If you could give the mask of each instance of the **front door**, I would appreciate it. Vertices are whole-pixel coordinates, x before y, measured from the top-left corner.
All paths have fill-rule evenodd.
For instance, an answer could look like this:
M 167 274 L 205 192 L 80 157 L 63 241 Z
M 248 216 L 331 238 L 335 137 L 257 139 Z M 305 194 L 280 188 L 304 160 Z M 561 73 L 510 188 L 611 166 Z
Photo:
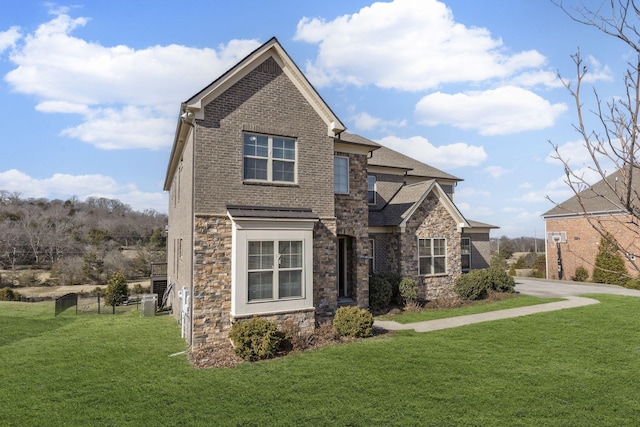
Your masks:
M 338 258 L 337 262 L 338 274 L 338 298 L 345 298 L 349 296 L 348 290 L 347 269 L 347 265 L 348 241 L 346 237 L 338 237 Z

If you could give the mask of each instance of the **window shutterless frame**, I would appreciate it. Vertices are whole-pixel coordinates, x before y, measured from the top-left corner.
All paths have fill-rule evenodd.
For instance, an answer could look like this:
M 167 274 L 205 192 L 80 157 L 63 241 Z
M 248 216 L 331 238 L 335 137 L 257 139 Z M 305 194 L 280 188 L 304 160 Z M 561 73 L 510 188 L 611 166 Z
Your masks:
M 272 182 L 293 183 L 297 183 L 297 143 L 296 139 L 277 136 L 248 133 L 243 133 L 243 179 L 249 181 L 261 181 Z

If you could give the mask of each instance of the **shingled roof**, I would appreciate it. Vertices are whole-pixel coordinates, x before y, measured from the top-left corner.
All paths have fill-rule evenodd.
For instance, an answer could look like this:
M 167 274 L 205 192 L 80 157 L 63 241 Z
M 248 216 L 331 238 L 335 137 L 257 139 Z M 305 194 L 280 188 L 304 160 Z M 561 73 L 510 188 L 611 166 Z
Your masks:
M 622 171 L 617 171 L 609 176 L 563 202 L 541 215 L 544 219 L 556 217 L 582 215 L 609 214 L 623 213 L 627 210 L 619 203 L 620 198 L 614 190 L 620 192 L 625 190 L 624 176 Z M 636 195 L 640 189 L 640 184 L 637 180 L 640 179 L 640 169 L 635 169 L 634 172 L 638 178 L 634 181 L 634 191 Z M 638 205 L 637 197 L 635 197 L 634 205 Z
M 372 152 L 372 157 L 368 160 L 368 164 L 374 166 L 380 166 L 397 168 L 407 170 L 407 175 L 423 177 L 435 179 L 442 179 L 456 181 L 464 181 L 462 179 L 447 173 L 386 147 L 380 145 L 380 148 Z

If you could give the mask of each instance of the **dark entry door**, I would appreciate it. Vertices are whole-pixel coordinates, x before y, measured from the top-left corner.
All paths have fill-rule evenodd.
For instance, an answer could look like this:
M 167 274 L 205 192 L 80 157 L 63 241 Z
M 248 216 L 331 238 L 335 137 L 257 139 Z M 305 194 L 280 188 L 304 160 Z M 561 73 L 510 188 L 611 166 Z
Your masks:
M 338 237 L 338 258 L 337 262 L 338 272 L 338 297 L 341 298 L 348 297 L 347 263 L 347 239 L 344 237 Z

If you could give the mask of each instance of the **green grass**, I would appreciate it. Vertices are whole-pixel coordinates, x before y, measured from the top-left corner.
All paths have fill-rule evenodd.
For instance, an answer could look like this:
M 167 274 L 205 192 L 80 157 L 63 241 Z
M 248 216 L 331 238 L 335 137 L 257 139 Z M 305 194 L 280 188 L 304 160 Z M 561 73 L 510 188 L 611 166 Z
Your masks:
M 488 300 L 475 301 L 469 305 L 456 308 L 430 309 L 425 309 L 419 312 L 405 312 L 395 315 L 390 315 L 378 316 L 377 319 L 384 320 L 391 320 L 402 324 L 439 319 L 458 316 L 474 314 L 520 307 L 542 304 L 562 300 L 562 298 L 543 298 L 525 295 L 515 294 L 499 301 L 486 301 Z
M 638 385 L 640 378 L 640 298 L 598 295 L 603 304 L 490 322 L 423 334 L 406 331 L 230 369 L 194 370 L 183 355 L 168 357 L 184 349 L 177 324 L 168 316 L 142 318 L 136 313 L 112 316 L 64 315 L 54 318 L 52 304 L 0 303 L 0 426 L 56 425 L 253 426 L 395 425 L 446 426 L 613 426 L 636 425 L 640 415 Z

